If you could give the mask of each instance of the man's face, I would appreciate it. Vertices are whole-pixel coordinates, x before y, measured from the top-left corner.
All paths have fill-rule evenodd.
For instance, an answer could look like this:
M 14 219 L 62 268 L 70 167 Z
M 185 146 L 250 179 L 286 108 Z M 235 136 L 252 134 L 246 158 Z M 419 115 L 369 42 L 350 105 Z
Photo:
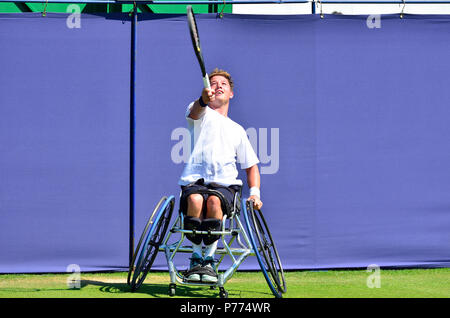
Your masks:
M 217 75 L 215 76 L 214 76 L 210 79 L 211 89 L 215 91 L 215 99 L 216 101 L 225 102 L 227 103 L 234 95 L 228 80 L 226 77 L 218 75 Z

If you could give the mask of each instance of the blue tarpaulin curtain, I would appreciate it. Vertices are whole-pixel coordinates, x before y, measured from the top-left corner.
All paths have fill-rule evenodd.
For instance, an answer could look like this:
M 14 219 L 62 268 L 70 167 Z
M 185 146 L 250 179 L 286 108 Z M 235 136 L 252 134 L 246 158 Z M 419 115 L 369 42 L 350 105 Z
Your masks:
M 202 14 L 197 20 L 208 71 L 216 67 L 227 69 L 235 79 L 235 96 L 231 102 L 229 116 L 245 128 L 260 159 L 263 209 L 286 269 L 352 268 L 370 265 L 432 267 L 450 265 L 450 94 L 449 88 L 450 16 L 441 16 L 381 15 L 376 25 L 365 16 L 270 16 L 225 14 L 223 18 Z M 69 264 L 78 264 L 83 271 L 127 269 L 128 259 L 130 22 L 128 18 L 81 15 L 81 28 L 68 28 L 66 14 L 49 14 L 44 18 L 38 14 L 1 14 L 0 23 L 0 272 L 65 272 Z M 138 238 L 153 207 L 164 194 L 180 195 L 177 183 L 185 158 L 185 108 L 200 95 L 202 84 L 199 68 L 194 56 L 184 16 L 141 15 L 137 26 L 136 87 L 136 234 Z M 256 259 L 249 258 L 240 268 L 258 269 Z M 159 254 L 154 269 L 166 269 L 165 259 Z M 187 256 L 176 261 L 188 264 Z

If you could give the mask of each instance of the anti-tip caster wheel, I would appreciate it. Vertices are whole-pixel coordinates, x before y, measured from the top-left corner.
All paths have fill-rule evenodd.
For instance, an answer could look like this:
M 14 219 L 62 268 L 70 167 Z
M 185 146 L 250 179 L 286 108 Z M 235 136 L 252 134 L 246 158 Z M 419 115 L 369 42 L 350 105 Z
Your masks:
M 176 290 L 176 284 L 170 284 L 169 287 L 169 289 L 168 293 L 170 297 L 175 296 Z
M 228 298 L 228 292 L 222 287 L 220 287 L 220 291 L 219 292 L 220 298 Z

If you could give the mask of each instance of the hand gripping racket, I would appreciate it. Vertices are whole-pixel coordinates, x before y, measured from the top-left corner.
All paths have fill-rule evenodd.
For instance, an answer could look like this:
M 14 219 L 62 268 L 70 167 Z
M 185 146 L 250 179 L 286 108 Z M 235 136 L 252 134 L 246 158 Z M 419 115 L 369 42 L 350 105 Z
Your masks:
M 204 61 L 201 49 L 199 36 L 196 22 L 194 13 L 191 5 L 187 5 L 187 19 L 189 27 L 191 37 L 194 50 L 200 66 L 203 78 L 204 88 L 210 88 L 209 75 L 206 73 Z

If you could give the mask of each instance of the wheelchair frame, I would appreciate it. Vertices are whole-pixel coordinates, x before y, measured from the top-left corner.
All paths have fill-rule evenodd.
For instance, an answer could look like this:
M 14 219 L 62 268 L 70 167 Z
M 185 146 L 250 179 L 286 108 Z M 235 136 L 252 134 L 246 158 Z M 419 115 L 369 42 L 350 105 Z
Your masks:
M 228 293 L 223 286 L 231 277 L 248 256 L 257 256 L 261 269 L 270 288 L 275 297 L 282 297 L 282 293 L 286 293 L 286 286 L 282 266 L 275 246 L 266 223 L 259 210 L 259 217 L 253 209 L 253 204 L 241 199 L 241 194 L 239 190 L 235 195 L 229 217 L 224 214 L 220 231 L 201 231 L 184 229 L 184 214 L 180 211 L 172 226 L 168 226 L 171 219 L 175 201 L 173 196 L 162 198 L 151 215 L 145 228 L 135 252 L 129 269 L 127 282 L 131 287 L 131 291 L 136 291 L 144 281 L 158 252 L 164 252 L 168 266 L 170 278 L 169 295 L 174 297 L 177 284 L 184 285 L 218 287 L 220 298 L 228 298 Z M 187 234 L 206 234 L 219 236 L 223 246 L 217 248 L 215 255 L 221 255 L 217 265 L 218 268 L 227 254 L 233 262 L 227 270 L 218 272 L 218 279 L 217 283 L 195 282 L 190 282 L 186 280 L 182 272 L 177 269 L 174 260 L 176 253 L 193 253 L 193 246 L 183 246 Z M 248 232 L 245 231 L 240 215 L 243 210 Z M 177 234 L 182 236 L 173 242 L 169 241 Z M 169 228 L 169 235 L 165 234 Z
M 184 229 L 184 214 L 180 212 L 159 250 L 165 253 L 170 275 L 169 295 L 175 295 L 176 284 L 186 285 L 219 287 L 221 297 L 227 297 L 228 293 L 224 288 L 225 284 L 248 256 L 255 256 L 248 236 L 239 217 L 240 215 L 240 193 L 236 192 L 234 198 L 232 207 L 229 219 L 226 214 L 223 217 L 220 231 L 196 231 Z M 191 282 L 187 281 L 183 274 L 177 268 L 174 262 L 174 257 L 178 252 L 185 253 L 193 253 L 192 246 L 181 246 L 186 239 L 186 234 L 211 235 L 219 235 L 223 246 L 216 249 L 215 255 L 221 255 L 217 265 L 218 268 L 221 263 L 227 254 L 230 257 L 233 263 L 224 273 L 218 272 L 218 283 Z M 173 243 L 168 243 L 171 237 L 177 233 L 181 234 L 180 239 Z M 238 243 L 239 247 L 231 247 L 234 242 Z M 240 240 L 242 235 L 244 243 Z M 230 236 L 231 238 L 227 241 Z

